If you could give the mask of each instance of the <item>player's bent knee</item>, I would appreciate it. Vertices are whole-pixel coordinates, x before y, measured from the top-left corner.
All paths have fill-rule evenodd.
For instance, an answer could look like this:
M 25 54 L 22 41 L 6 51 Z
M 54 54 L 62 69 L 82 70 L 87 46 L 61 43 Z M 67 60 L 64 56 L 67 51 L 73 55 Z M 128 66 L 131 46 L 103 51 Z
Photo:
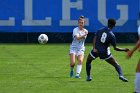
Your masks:
M 82 64 L 82 60 L 79 60 L 78 63 L 80 66 Z

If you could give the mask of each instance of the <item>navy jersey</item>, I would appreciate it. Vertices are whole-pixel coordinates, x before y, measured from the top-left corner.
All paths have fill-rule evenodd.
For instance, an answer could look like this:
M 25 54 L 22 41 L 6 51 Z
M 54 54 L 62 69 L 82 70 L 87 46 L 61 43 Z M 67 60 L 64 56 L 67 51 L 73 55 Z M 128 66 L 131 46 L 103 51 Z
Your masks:
M 108 49 L 111 43 L 112 46 L 116 46 L 116 40 L 115 36 L 111 30 L 109 28 L 105 27 L 97 31 L 95 35 L 96 37 L 96 41 L 95 46 L 98 51 L 98 53 L 107 53 L 109 49 Z

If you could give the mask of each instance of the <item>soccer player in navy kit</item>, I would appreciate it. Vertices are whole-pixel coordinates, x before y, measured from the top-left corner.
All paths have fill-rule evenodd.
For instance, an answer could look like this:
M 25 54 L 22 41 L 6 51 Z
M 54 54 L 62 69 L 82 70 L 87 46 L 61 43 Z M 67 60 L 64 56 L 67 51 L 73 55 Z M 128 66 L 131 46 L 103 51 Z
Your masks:
M 108 26 L 103 28 L 99 29 L 96 33 L 93 40 L 93 48 L 89 54 L 86 62 L 86 69 L 87 77 L 87 81 L 91 81 L 92 79 L 90 74 L 91 68 L 91 64 L 92 60 L 96 59 L 98 57 L 103 60 L 104 60 L 113 66 L 114 66 L 119 76 L 119 79 L 125 82 L 129 82 L 128 81 L 122 74 L 122 71 L 120 66 L 114 58 L 111 53 L 109 48 L 110 44 L 113 46 L 114 50 L 119 51 L 124 51 L 126 52 L 130 50 L 126 48 L 118 48 L 116 45 L 116 40 L 115 36 L 112 31 L 113 27 L 115 26 L 116 22 L 114 19 L 109 19 L 108 22 Z

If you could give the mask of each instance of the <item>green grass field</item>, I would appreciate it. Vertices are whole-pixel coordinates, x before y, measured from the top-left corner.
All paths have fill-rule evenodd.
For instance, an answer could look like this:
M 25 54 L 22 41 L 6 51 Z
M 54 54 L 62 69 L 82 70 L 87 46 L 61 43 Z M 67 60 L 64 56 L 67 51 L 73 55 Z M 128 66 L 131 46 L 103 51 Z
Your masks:
M 128 78 L 129 82 L 123 82 L 119 80 L 116 72 L 114 68 L 110 65 L 104 61 L 98 59 L 92 62 L 92 75 L 93 81 L 89 82 L 86 81 L 85 65 L 86 61 L 85 61 L 88 54 L 91 49 L 92 44 L 86 44 L 86 48 L 85 57 L 83 64 L 83 68 L 81 74 L 82 78 L 78 79 L 73 78 L 69 78 L 69 57 L 68 53 L 69 49 L 69 44 L 48 44 L 44 45 L 34 44 L 29 45 L 27 44 L 1 44 L 0 47 L 0 93 L 130 93 L 134 92 L 134 78 L 136 65 L 139 58 L 139 56 L 138 52 L 135 53 L 133 57 L 129 60 L 125 59 L 126 53 L 124 52 L 115 52 L 115 51 L 111 49 L 113 55 L 121 66 L 123 71 L 124 76 Z M 132 48 L 134 44 L 126 45 L 120 44 L 117 46 L 121 47 L 125 47 Z

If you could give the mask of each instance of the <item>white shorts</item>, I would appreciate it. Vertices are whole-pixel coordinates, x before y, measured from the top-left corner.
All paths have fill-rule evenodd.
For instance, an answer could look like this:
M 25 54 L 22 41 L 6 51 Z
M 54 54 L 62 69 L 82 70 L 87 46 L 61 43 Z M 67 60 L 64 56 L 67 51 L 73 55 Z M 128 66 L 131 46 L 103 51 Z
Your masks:
M 85 48 L 79 49 L 72 47 L 71 46 L 69 53 L 70 54 L 75 54 L 76 56 L 83 55 L 84 55 Z

